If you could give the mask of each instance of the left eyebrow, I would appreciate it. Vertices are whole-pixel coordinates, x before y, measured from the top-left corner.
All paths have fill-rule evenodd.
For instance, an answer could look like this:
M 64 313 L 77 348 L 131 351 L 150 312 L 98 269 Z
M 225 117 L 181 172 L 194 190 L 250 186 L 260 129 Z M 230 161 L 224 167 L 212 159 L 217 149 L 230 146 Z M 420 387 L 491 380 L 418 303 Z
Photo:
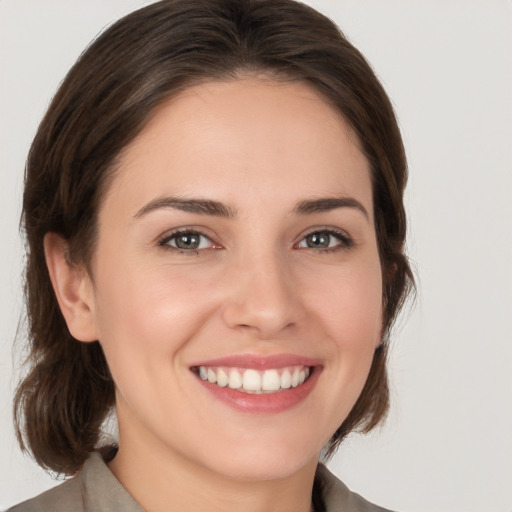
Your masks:
M 329 198 L 322 198 L 311 200 L 307 200 L 299 202 L 292 211 L 293 214 L 303 215 L 315 213 L 321 213 L 331 211 L 340 208 L 352 208 L 360 211 L 365 216 L 367 220 L 370 220 L 368 212 L 364 206 L 357 200 L 351 197 L 331 197 Z

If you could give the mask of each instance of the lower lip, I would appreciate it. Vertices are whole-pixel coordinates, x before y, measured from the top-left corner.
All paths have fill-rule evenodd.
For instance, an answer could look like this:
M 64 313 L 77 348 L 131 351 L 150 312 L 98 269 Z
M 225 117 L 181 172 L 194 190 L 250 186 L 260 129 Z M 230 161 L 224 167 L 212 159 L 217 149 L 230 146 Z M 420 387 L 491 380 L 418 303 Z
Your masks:
M 235 409 L 247 412 L 260 413 L 277 413 L 287 410 L 296 406 L 305 400 L 314 387 L 318 379 L 322 369 L 321 367 L 313 367 L 309 378 L 301 385 L 274 393 L 265 393 L 257 394 L 247 393 L 235 390 L 228 387 L 222 387 L 203 380 L 197 377 L 199 381 L 204 387 L 208 391 L 213 395 Z

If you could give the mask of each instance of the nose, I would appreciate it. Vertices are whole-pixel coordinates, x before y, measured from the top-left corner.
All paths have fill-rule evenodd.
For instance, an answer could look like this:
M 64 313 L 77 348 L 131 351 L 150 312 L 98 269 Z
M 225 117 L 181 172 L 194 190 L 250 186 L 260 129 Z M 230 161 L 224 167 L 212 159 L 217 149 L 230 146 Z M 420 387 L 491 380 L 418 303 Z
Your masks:
M 257 256 L 253 255 L 238 264 L 236 269 L 227 277 L 229 290 L 223 310 L 224 321 L 231 328 L 246 331 L 263 340 L 278 339 L 284 331 L 293 328 L 302 316 L 303 307 L 298 290 L 297 283 L 289 266 L 275 254 Z

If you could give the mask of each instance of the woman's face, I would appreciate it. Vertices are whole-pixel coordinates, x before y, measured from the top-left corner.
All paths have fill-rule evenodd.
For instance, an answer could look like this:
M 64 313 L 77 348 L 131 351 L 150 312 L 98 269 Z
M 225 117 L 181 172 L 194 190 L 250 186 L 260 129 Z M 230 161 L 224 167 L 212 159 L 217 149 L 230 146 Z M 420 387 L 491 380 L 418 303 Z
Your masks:
M 281 478 L 316 462 L 320 450 L 352 408 L 366 380 L 382 328 L 382 297 L 381 270 L 374 227 L 369 166 L 345 120 L 307 85 L 250 78 L 195 86 L 174 97 L 159 109 L 142 133 L 121 155 L 118 172 L 109 187 L 100 210 L 97 247 L 92 263 L 91 302 L 94 326 L 116 383 L 121 452 L 173 461 L 242 479 Z

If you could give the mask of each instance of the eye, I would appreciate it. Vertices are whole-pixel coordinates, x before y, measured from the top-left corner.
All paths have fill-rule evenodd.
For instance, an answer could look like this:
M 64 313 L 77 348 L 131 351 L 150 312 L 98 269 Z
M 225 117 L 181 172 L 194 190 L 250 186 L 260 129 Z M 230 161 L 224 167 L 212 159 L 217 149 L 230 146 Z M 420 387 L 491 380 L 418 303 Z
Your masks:
M 207 236 L 200 232 L 192 230 L 173 232 L 171 235 L 167 236 L 159 242 L 159 246 L 167 247 L 182 251 L 195 251 L 213 248 L 214 246 L 213 242 Z
M 297 246 L 298 248 L 302 248 L 324 250 L 333 250 L 346 248 L 350 247 L 353 243 L 349 236 L 340 232 L 331 230 L 318 230 L 310 233 L 301 240 Z

